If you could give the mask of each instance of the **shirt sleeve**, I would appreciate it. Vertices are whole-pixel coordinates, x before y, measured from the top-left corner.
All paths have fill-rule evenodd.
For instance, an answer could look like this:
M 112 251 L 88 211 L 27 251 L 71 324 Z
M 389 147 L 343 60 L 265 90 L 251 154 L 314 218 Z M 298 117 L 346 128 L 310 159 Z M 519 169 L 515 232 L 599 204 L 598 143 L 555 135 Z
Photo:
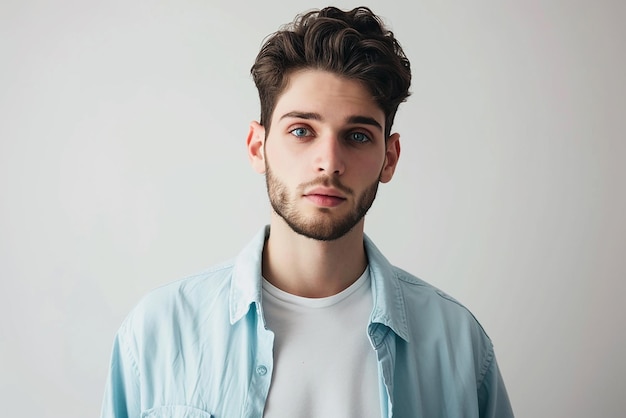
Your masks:
M 508 395 L 501 375 L 497 363 L 495 356 L 493 356 L 481 383 L 478 390 L 479 414 L 480 418 L 513 418 L 514 416 Z
M 104 396 L 101 413 L 101 418 L 134 418 L 140 416 L 140 389 L 139 380 L 140 378 L 136 361 L 129 346 L 123 337 L 123 329 L 120 329 L 114 341 L 109 370 Z

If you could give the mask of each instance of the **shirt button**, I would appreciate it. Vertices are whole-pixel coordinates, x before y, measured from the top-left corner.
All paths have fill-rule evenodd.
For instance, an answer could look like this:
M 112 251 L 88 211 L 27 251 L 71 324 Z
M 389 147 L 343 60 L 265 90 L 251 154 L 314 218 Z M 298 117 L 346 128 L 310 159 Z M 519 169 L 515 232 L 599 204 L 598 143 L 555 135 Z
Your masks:
M 258 366 L 256 369 L 257 374 L 261 376 L 263 376 L 267 374 L 267 368 L 264 366 Z

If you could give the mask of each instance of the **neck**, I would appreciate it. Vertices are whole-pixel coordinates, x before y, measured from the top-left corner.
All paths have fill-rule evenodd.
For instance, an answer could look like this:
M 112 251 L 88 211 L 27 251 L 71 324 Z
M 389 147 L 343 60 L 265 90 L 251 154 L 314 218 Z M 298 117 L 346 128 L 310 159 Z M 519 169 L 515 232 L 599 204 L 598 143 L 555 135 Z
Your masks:
M 354 228 L 341 238 L 331 241 L 320 241 L 305 237 L 294 232 L 279 216 L 273 213 L 269 237 L 265 244 L 263 255 L 263 276 L 272 284 L 282 290 L 295 295 L 313 298 L 327 297 L 338 293 L 350 286 L 361 276 L 367 265 L 367 261 L 363 241 L 363 219 Z

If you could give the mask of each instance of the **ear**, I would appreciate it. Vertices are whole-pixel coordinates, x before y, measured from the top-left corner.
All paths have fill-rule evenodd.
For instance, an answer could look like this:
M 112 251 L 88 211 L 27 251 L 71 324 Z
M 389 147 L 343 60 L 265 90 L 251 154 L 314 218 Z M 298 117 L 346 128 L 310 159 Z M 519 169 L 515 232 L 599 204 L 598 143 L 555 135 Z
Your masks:
M 250 124 L 249 131 L 246 142 L 249 160 L 254 170 L 261 174 L 265 173 L 264 143 L 265 141 L 265 128 L 259 123 L 253 120 Z
M 399 158 L 401 149 L 399 140 L 401 136 L 397 133 L 394 133 L 387 139 L 386 144 L 386 149 L 385 160 L 383 168 L 381 172 L 380 179 L 380 183 L 385 183 L 389 182 L 392 178 L 396 168 Z

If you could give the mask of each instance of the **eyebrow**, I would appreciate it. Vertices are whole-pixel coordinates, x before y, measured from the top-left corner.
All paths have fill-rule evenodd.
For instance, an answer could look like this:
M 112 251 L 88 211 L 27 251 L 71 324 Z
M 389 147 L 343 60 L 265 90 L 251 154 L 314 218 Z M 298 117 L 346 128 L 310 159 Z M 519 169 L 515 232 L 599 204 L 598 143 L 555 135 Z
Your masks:
M 308 120 L 313 120 L 320 121 L 323 119 L 319 113 L 309 112 L 291 111 L 281 116 L 280 120 L 287 118 L 296 118 Z M 373 118 L 368 116 L 354 115 L 347 118 L 346 121 L 347 123 L 358 124 L 363 124 L 373 126 L 377 128 L 382 131 L 383 129 L 380 123 Z

